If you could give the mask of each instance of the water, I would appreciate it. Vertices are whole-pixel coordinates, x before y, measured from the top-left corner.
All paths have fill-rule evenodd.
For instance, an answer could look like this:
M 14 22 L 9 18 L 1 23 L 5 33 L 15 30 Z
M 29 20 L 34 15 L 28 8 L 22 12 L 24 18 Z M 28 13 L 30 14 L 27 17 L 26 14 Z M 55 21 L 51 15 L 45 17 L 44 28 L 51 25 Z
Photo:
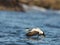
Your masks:
M 0 11 L 0 45 L 60 45 L 60 13 L 59 13 L 56 11 L 46 10 L 48 11 L 44 12 L 32 10 L 33 11 L 24 12 L 26 13 L 20 12 L 6 11 Z M 46 37 L 44 38 L 38 39 L 40 40 L 34 39 L 29 39 L 25 36 L 26 32 L 25 28 L 35 28 L 33 27 L 38 27 L 42 29 L 45 33 Z

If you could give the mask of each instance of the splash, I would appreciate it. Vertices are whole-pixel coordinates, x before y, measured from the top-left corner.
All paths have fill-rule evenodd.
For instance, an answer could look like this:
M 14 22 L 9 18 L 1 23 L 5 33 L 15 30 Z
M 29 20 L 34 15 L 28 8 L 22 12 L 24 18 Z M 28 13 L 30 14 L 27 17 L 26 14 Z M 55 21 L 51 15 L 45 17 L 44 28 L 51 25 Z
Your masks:
M 22 5 L 25 11 L 33 10 L 45 12 L 48 11 L 46 9 L 41 7 L 35 6 L 30 6 L 23 4 Z

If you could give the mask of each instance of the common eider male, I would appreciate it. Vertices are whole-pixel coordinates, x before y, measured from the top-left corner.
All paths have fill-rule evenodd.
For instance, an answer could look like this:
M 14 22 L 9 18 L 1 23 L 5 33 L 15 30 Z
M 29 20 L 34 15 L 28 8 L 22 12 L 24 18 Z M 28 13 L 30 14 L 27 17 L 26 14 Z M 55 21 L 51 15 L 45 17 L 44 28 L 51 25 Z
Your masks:
M 41 35 L 45 36 L 44 32 L 39 28 L 31 28 L 33 29 L 28 29 L 28 34 L 27 32 L 26 36 L 30 36 L 39 35 L 40 36 Z

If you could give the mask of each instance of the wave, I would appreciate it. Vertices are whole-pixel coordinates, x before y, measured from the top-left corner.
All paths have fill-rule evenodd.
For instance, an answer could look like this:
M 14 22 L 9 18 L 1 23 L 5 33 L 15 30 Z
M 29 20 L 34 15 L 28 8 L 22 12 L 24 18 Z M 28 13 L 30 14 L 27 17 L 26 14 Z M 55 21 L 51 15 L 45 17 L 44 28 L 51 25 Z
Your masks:
M 55 28 L 59 28 L 60 30 L 60 26 L 48 24 L 45 25 L 48 27 Z
M 35 6 L 30 6 L 23 4 L 22 5 L 25 11 L 33 10 L 45 12 L 48 11 L 46 9 L 41 7 Z
M 46 13 L 50 14 L 48 13 L 60 14 L 60 10 L 56 10 L 46 9 L 42 7 L 34 6 L 35 5 L 31 6 L 25 4 L 21 4 L 24 9 L 26 12 L 31 11 L 40 11 Z

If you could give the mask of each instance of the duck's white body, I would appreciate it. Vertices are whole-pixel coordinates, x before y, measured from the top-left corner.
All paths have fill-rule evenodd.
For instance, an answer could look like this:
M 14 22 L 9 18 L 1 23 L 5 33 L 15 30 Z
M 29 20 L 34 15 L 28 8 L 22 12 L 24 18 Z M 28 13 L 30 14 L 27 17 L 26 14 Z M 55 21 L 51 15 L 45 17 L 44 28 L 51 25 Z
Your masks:
M 27 31 L 28 31 L 26 35 L 29 36 L 38 35 L 36 34 L 40 35 L 44 35 L 45 36 L 44 32 L 39 28 L 33 28 L 31 29 L 27 29 Z
M 43 31 L 39 28 L 33 28 L 30 32 L 36 31 L 40 33 L 38 34 L 43 34 Z

